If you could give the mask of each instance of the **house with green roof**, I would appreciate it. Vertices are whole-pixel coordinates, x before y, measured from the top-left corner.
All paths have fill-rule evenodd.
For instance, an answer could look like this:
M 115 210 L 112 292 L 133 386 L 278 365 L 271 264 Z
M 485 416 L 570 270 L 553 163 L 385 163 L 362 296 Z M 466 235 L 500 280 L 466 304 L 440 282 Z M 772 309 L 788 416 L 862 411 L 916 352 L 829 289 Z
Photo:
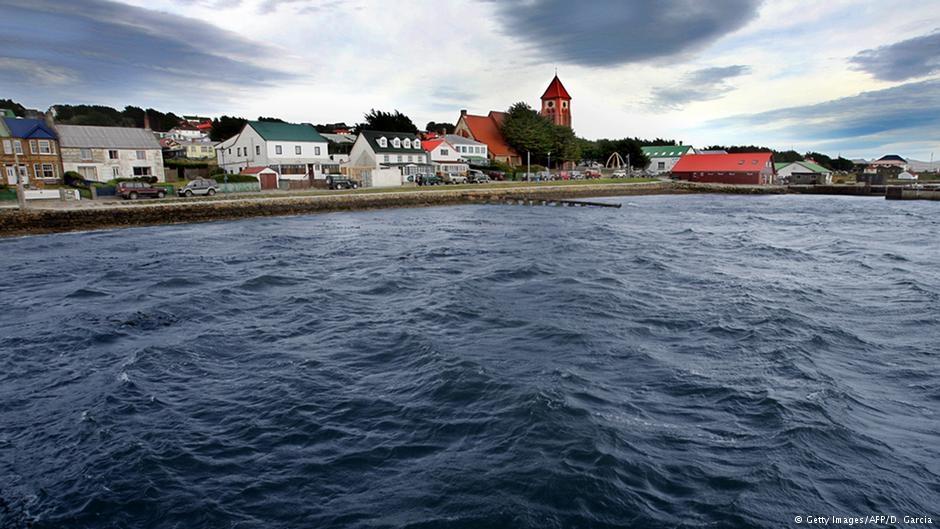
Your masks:
M 832 183 L 832 171 L 812 161 L 798 161 L 792 162 L 774 163 L 779 183 L 783 184 L 804 185 L 826 185 Z
M 647 167 L 647 172 L 658 175 L 671 172 L 672 169 L 682 156 L 689 154 L 695 154 L 695 150 L 691 146 L 685 145 L 664 145 L 662 146 L 652 146 L 642 147 L 643 153 L 650 159 L 650 163 Z
M 360 182 L 363 187 L 378 187 L 398 185 L 408 181 L 414 181 L 414 175 L 432 173 L 433 169 L 428 153 L 423 149 L 421 139 L 417 134 L 379 131 L 361 131 L 351 150 L 349 162 L 344 166 L 349 177 Z
M 216 155 L 219 166 L 230 174 L 237 174 L 250 167 L 269 167 L 276 172 L 278 181 L 301 180 L 309 180 L 315 178 L 324 178 L 322 165 L 331 163 L 328 152 L 328 141 L 310 124 L 299 124 L 263 121 L 248 121 L 239 134 L 216 145 Z M 264 189 L 278 186 L 270 182 L 261 182 Z

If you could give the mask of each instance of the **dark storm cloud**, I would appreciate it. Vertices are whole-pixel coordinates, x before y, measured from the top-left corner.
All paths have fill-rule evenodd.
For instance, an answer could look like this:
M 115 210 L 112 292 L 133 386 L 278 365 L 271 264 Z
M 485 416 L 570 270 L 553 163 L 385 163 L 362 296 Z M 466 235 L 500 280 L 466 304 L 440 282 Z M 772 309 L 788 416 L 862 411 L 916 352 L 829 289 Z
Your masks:
M 818 141 L 846 147 L 880 145 L 895 142 L 940 141 L 940 127 L 935 126 L 940 119 L 940 79 L 909 83 L 886 89 L 861 93 L 856 96 L 841 98 L 817 104 L 780 109 L 756 114 L 735 116 L 713 121 L 706 125 L 713 127 L 743 129 L 768 128 L 781 140 Z
M 74 96 L 132 94 L 147 91 L 194 95 L 231 86 L 261 85 L 292 77 L 262 63 L 276 56 L 273 50 L 265 45 L 249 41 L 238 35 L 196 20 L 104 0 L 73 0 L 66 2 L 47 0 L 0 0 L 0 87 L 11 97 L 22 96 L 21 91 L 28 90 L 33 94 L 61 81 L 52 93 Z M 61 83 L 68 81 L 68 90 L 63 90 Z
M 925 76 L 940 71 L 940 30 L 934 33 L 905 40 L 892 44 L 862 51 L 853 57 L 851 61 L 856 68 L 867 72 L 879 79 L 889 81 L 900 81 Z
M 761 0 L 588 0 L 573 2 L 569 0 L 489 0 L 498 5 L 505 33 L 523 38 L 544 60 L 591 66 L 605 66 L 646 61 L 699 50 L 720 37 L 741 27 L 756 16 Z
M 676 84 L 653 89 L 650 105 L 658 107 L 672 109 L 680 109 L 689 103 L 696 101 L 704 101 L 716 99 L 733 89 L 733 85 L 728 80 L 750 73 L 750 67 L 743 65 L 733 65 L 729 66 L 705 68 L 688 73 Z

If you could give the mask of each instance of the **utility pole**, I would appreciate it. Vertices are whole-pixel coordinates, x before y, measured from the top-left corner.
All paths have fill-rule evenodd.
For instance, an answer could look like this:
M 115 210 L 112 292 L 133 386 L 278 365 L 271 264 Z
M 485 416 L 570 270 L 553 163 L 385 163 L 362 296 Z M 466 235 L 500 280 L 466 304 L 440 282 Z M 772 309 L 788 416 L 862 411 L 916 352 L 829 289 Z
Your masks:
M 530 151 L 527 151 L 527 164 L 526 181 L 531 181 L 531 155 Z
M 633 171 L 632 167 L 630 163 L 630 153 L 628 153 L 627 156 L 626 162 L 628 173 L 628 175 L 632 177 L 633 173 Z
M 10 143 L 12 143 L 14 154 L 15 169 L 17 190 L 17 196 L 18 206 L 20 210 L 25 210 L 27 207 L 25 196 L 25 191 L 22 174 L 20 168 L 19 157 L 17 147 L 23 145 L 19 139 L 15 139 Z
M 548 151 L 547 156 L 548 157 L 547 164 L 548 177 L 546 178 L 551 181 L 551 167 L 550 163 L 551 159 L 551 151 Z

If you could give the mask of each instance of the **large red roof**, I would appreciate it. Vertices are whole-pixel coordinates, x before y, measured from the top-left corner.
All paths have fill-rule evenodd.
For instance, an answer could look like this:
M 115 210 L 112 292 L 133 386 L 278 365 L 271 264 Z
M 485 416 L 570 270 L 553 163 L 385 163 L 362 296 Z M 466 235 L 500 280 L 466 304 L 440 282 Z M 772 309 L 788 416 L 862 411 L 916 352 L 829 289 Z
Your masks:
M 500 129 L 500 126 L 505 116 L 504 112 L 491 111 L 488 116 L 466 115 L 462 116 L 474 139 L 487 145 L 490 154 L 496 156 L 516 156 L 515 152 L 505 141 Z
M 689 154 L 682 156 L 671 171 L 680 173 L 691 172 L 758 172 L 766 168 L 768 163 L 772 169 L 772 152 L 760 152 L 756 153 L 714 154 Z
M 542 100 L 551 99 L 557 99 L 559 98 L 570 101 L 572 99 L 556 74 L 550 84 L 541 98 Z

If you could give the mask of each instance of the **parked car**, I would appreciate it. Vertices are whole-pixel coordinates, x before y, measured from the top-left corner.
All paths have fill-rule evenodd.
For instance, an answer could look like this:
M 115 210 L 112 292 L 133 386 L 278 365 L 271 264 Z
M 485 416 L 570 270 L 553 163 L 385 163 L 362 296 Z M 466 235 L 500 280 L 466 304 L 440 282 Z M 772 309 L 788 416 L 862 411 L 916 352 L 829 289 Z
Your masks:
M 488 175 L 491 180 L 502 181 L 506 180 L 506 174 L 502 171 L 498 171 L 494 170 L 489 172 Z
M 626 178 L 627 174 L 625 170 L 621 169 L 617 170 L 615 170 L 612 175 L 613 178 Z
M 584 179 L 584 175 L 579 171 L 575 170 L 571 170 L 573 171 L 569 171 L 569 179 L 574 180 L 580 180 Z
M 219 191 L 218 185 L 216 181 L 212 179 L 198 179 L 191 181 L 177 191 L 178 196 L 184 197 L 182 196 L 190 197 L 197 195 L 213 196 L 215 194 Z
M 595 169 L 589 169 L 584 172 L 584 177 L 589 179 L 593 179 L 600 178 L 602 176 L 600 171 Z
M 419 186 L 427 186 L 440 185 L 443 183 L 442 179 L 438 176 L 434 174 L 420 174 L 415 174 L 415 180 Z
M 345 189 L 356 189 L 359 187 L 359 183 L 341 174 L 331 174 L 326 177 L 330 189 L 334 190 Z
M 148 183 L 136 181 L 121 182 L 116 185 L 116 195 L 126 199 L 135 200 L 138 198 L 165 198 L 166 190 L 162 187 L 156 187 Z
M 468 184 L 468 177 L 466 176 L 455 173 L 445 173 L 443 176 L 443 181 L 447 184 Z
M 471 183 L 479 183 L 481 184 L 490 182 L 490 178 L 486 174 L 479 170 L 471 169 L 468 174 L 468 181 Z

